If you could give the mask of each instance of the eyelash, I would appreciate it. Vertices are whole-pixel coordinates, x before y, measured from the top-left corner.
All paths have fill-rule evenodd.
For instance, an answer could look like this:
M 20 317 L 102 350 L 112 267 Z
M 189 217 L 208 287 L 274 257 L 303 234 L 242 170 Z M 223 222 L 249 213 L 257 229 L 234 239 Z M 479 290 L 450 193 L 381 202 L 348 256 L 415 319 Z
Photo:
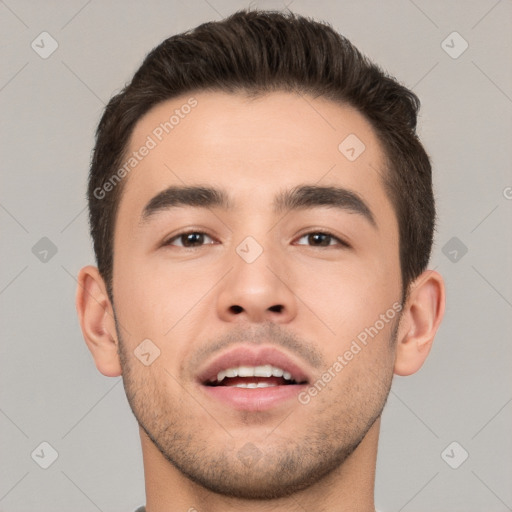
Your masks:
M 299 236 L 299 240 L 307 236 L 314 235 L 322 235 L 330 237 L 334 241 L 338 242 L 338 245 L 346 248 L 350 248 L 349 244 L 343 240 L 329 232 L 320 230 L 315 231 L 309 231 Z M 204 232 L 195 230 L 189 230 L 175 235 L 163 244 L 165 246 L 173 246 L 172 242 L 176 240 L 191 234 L 205 235 L 211 239 L 214 238 Z M 187 249 L 195 249 L 202 246 L 207 245 L 214 245 L 212 244 L 202 244 L 201 246 L 191 247 L 187 247 L 183 245 L 176 247 L 181 247 Z M 316 246 L 312 245 L 311 247 L 321 248 L 332 247 L 336 246 L 337 244 L 330 244 L 327 246 Z M 305 244 L 298 244 L 301 245 L 307 245 Z

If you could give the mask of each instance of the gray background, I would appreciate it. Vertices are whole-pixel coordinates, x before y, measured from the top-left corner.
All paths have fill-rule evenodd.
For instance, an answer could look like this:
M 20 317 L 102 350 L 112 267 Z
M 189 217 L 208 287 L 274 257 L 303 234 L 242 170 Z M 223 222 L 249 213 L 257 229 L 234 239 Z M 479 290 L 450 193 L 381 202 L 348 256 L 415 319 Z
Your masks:
M 75 278 L 80 267 L 94 261 L 88 234 L 85 195 L 87 172 L 94 131 L 105 103 L 131 76 L 147 52 L 166 37 L 206 21 L 219 19 L 250 2 L 227 0 L 210 0 L 133 2 L 86 0 L 37 2 L 0 0 L 2 65 L 0 73 L 1 131 L 2 141 L 0 211 L 2 235 L 0 291 L 2 318 L 0 365 L 0 511 L 130 511 L 144 502 L 143 469 L 137 427 L 124 395 L 121 378 L 105 378 L 96 369 L 80 333 L 74 306 Z M 286 0 L 292 11 L 326 20 L 419 95 L 423 103 L 419 132 L 433 160 L 440 221 L 431 265 L 446 278 L 448 299 L 446 316 L 426 365 L 415 376 L 396 378 L 384 413 L 377 472 L 376 504 L 383 511 L 512 511 L 512 371 L 511 315 L 512 125 L 512 1 L 318 1 Z M 58 49 L 45 60 L 30 46 L 34 40 L 39 52 L 49 51 L 51 41 L 42 32 L 46 31 L 58 42 Z M 44 440 L 58 452 L 58 459 L 46 470 L 38 464 L 51 461 L 51 449 L 39 446 Z M 261 8 L 284 8 L 281 1 L 252 1 Z M 465 52 L 455 58 L 465 44 L 455 31 L 470 45 Z

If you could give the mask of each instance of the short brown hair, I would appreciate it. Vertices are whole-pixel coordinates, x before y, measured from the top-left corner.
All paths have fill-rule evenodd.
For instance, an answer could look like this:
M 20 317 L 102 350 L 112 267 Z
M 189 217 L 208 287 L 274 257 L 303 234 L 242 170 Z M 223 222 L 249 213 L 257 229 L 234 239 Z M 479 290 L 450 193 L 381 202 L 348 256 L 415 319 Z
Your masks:
M 425 269 L 429 261 L 434 231 L 435 213 L 430 160 L 416 134 L 416 124 L 420 103 L 416 95 L 365 57 L 345 38 L 328 25 L 290 12 L 240 10 L 222 21 L 205 23 L 190 31 L 169 37 L 149 53 L 129 84 L 110 100 L 99 123 L 90 171 L 88 194 L 91 233 L 98 266 L 112 301 L 113 242 L 116 214 L 123 188 L 121 183 L 106 194 L 98 194 L 122 164 L 132 132 L 139 119 L 157 104 L 192 91 L 218 91 L 246 94 L 255 97 L 272 91 L 286 91 L 320 97 L 354 107 L 371 123 L 384 149 L 386 162 L 385 185 L 398 219 L 403 298 L 405 298 L 409 284 Z

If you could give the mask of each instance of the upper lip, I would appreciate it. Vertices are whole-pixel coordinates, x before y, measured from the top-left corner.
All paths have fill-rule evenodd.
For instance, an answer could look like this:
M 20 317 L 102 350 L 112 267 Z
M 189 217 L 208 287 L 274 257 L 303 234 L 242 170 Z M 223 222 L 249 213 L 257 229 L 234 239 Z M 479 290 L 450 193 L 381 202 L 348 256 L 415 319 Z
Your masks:
M 292 377 L 297 383 L 310 382 L 310 376 L 306 370 L 302 368 L 300 364 L 294 361 L 292 357 L 273 347 L 265 347 L 251 348 L 245 346 L 241 347 L 237 347 L 215 357 L 198 371 L 197 376 L 198 381 L 203 384 L 209 381 L 215 381 L 219 372 L 231 368 L 235 368 L 241 366 L 249 366 L 272 365 L 290 373 Z

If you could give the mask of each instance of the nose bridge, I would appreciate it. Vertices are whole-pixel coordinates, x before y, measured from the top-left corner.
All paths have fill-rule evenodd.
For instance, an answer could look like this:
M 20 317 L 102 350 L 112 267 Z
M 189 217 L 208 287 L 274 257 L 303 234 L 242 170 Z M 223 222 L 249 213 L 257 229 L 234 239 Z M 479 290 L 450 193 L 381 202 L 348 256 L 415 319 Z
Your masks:
M 235 251 L 236 255 L 233 259 L 234 266 L 233 271 L 236 275 L 240 285 L 248 287 L 248 293 L 250 291 L 263 293 L 266 289 L 276 288 L 277 286 L 275 273 L 282 264 L 279 252 L 279 248 L 273 246 L 271 239 L 267 237 L 260 243 L 252 236 L 248 236 L 236 247 Z M 260 235 L 259 240 L 263 239 Z

